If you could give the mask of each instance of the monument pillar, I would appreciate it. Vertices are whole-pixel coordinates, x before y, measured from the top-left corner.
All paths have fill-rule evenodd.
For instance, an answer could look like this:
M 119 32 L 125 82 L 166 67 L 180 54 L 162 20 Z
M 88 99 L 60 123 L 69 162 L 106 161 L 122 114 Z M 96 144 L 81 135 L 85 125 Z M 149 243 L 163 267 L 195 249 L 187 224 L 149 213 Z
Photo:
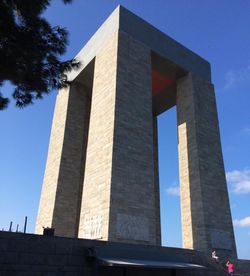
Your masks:
M 177 88 L 177 111 L 178 133 L 179 167 L 180 180 L 183 247 L 193 249 L 199 250 L 211 255 L 211 250 L 216 249 L 221 257 L 226 256 L 236 258 L 236 250 L 228 195 L 220 140 L 217 112 L 213 85 L 210 83 L 190 73 L 178 81 Z
M 55 234 L 59 236 L 73 237 L 77 237 L 79 218 L 79 212 L 81 201 L 81 193 L 82 189 L 86 147 L 87 140 L 90 102 L 90 91 L 81 84 L 74 82 L 70 87 L 60 90 L 56 102 L 52 127 L 46 167 L 43 184 L 35 232 L 40 235 L 43 231 L 43 227 L 50 227 L 55 228 Z
M 99 239 L 113 241 L 146 244 L 160 244 L 159 212 L 158 193 L 158 181 L 155 181 L 155 161 L 154 130 L 152 108 L 151 73 L 151 53 L 150 49 L 124 32 L 116 31 L 102 47 L 95 57 L 95 64 L 92 99 L 86 161 L 85 173 L 79 231 L 79 238 Z

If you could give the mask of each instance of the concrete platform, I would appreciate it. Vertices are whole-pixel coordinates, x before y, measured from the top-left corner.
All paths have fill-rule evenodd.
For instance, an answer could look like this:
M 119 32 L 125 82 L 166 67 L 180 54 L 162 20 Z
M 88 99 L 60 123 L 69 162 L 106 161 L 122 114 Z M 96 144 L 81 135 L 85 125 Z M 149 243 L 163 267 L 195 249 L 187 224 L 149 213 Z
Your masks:
M 157 276 L 178 275 L 189 275 L 198 276 L 207 275 L 222 276 L 227 274 L 224 268 L 198 251 L 166 247 L 113 243 L 94 240 L 79 239 L 45 236 L 30 234 L 0 232 L 0 276 L 77 276 L 83 275 L 90 276 L 94 275 L 103 276 L 109 275 L 124 276 L 147 276 L 152 275 Z M 135 260 L 141 263 L 140 267 L 126 264 L 116 265 L 113 260 L 119 261 L 124 260 Z M 186 267 L 187 263 L 200 266 L 200 268 L 194 267 Z M 172 264 L 173 266 L 163 266 L 151 265 L 154 264 Z M 249 268 L 250 266 L 250 261 L 242 265 Z M 181 263 L 185 267 L 180 267 Z

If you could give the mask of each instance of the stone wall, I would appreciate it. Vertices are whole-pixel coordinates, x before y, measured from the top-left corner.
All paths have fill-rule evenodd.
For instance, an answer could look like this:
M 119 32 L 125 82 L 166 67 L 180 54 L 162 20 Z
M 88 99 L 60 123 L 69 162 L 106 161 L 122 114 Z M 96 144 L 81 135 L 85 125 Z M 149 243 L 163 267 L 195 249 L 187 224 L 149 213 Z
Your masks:
M 0 276 L 88 276 L 92 276 L 95 269 L 93 263 L 88 256 L 88 248 L 95 248 L 97 257 L 145 260 L 166 262 L 178 262 L 198 264 L 206 267 L 206 270 L 176 270 L 176 275 L 185 276 L 223 276 L 227 274 L 221 266 L 197 251 L 175 248 L 141 245 L 124 244 L 90 240 L 56 237 L 17 233 L 0 232 Z M 127 268 L 127 276 L 163 276 L 174 275 L 173 270 L 167 269 L 131 268 Z M 99 276 L 122 276 L 124 268 L 102 266 L 98 266 Z M 239 261 L 239 264 L 245 273 L 249 267 L 250 261 Z M 241 274 L 246 276 L 250 274 Z
M 236 275 L 249 276 L 250 274 L 250 260 L 234 260 L 233 262 L 235 266 L 235 271 Z
M 81 203 L 81 193 L 83 182 L 83 174 L 86 151 L 86 146 L 88 131 L 88 127 L 90 103 L 90 91 L 84 86 L 75 82 L 71 86 L 60 90 L 57 97 L 51 133 L 48 155 L 41 196 L 36 228 L 36 233 L 40 235 L 43 231 L 43 227 L 54 227 L 57 235 L 71 237 L 76 237 L 78 230 L 79 210 Z

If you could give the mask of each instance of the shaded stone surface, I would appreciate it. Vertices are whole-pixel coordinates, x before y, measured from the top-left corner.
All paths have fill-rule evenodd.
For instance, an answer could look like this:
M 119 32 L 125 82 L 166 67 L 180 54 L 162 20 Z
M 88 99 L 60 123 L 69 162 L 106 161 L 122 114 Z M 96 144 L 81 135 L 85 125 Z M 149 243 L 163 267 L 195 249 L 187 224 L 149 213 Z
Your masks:
M 1 248 L 0 267 L 0 276 L 18 276 L 22 275 L 29 276 L 77 276 L 84 275 L 89 276 L 93 275 L 93 263 L 88 257 L 88 248 L 94 248 L 97 257 L 116 258 L 139 259 L 143 260 L 177 262 L 198 264 L 206 267 L 206 269 L 201 271 L 197 270 L 176 270 L 176 275 L 189 276 L 187 275 L 202 276 L 211 276 L 209 275 L 220 276 L 227 275 L 224 269 L 209 258 L 206 257 L 201 253 L 194 250 L 189 250 L 156 246 L 134 245 L 79 239 L 56 237 L 50 237 L 28 234 L 0 232 L 0 244 L 6 244 Z M 158 276 L 165 275 L 173 275 L 171 270 L 167 269 L 129 268 L 126 269 L 129 276 L 154 275 Z M 117 267 L 107 267 L 99 266 L 98 271 L 100 276 L 118 276 L 123 275 L 124 269 Z M 250 267 L 250 263 L 245 263 L 245 268 Z

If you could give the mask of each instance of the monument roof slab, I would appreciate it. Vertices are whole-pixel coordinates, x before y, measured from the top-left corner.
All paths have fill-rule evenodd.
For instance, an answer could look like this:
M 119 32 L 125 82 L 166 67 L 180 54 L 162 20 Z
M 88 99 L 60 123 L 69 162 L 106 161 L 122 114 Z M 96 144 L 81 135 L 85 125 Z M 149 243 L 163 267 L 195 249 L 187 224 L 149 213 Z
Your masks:
M 94 58 L 99 50 L 105 42 L 110 38 L 112 34 L 119 30 L 124 31 L 135 39 L 141 42 L 147 46 L 153 51 L 187 72 L 191 72 L 208 81 L 211 81 L 211 75 L 210 64 L 204 59 L 170 37 L 147 22 L 131 12 L 122 6 L 118 6 L 92 37 L 90 39 L 77 55 L 76 58 L 83 64 L 79 70 L 72 71 L 67 75 L 70 81 L 74 80 L 78 75 Z

